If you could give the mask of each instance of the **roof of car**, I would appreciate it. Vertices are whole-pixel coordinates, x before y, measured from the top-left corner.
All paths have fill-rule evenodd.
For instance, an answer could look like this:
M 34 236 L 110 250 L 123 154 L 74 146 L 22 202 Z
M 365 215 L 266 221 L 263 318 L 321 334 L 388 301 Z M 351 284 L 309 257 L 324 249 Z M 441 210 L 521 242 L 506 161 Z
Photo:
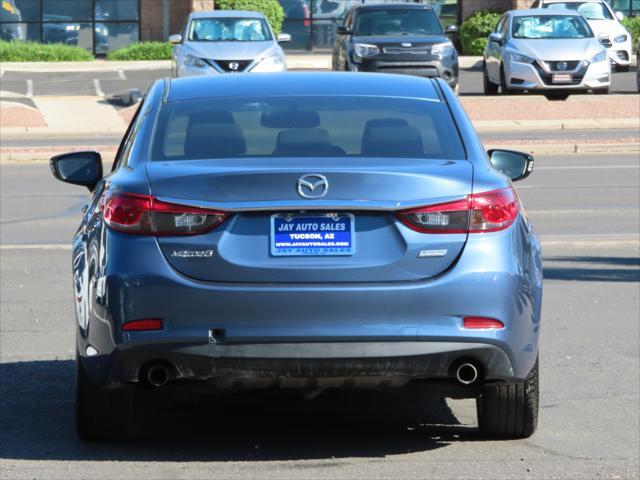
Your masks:
M 231 17 L 236 18 L 255 18 L 257 17 L 264 18 L 264 14 L 259 12 L 253 11 L 227 10 L 211 10 L 207 11 L 203 11 L 195 12 L 190 14 L 190 18 L 213 18 L 218 17 L 223 18 L 227 18 Z
M 169 102 L 221 97 L 254 97 L 295 95 L 336 96 L 370 96 L 416 98 L 440 102 L 440 97 L 432 81 L 417 76 L 389 75 L 372 73 L 328 72 L 286 72 L 282 73 L 229 74 L 171 79 L 167 100 Z
M 391 3 L 377 2 L 375 3 L 369 3 L 360 5 L 354 8 L 360 10 L 365 10 L 374 9 L 376 10 L 383 9 L 430 9 L 433 7 L 427 3 L 419 3 L 397 2 Z
M 536 8 L 538 9 L 513 10 L 509 12 L 512 16 L 520 16 L 543 15 L 560 15 L 583 16 L 578 12 L 573 10 L 565 9 L 552 9 L 552 10 L 541 8 Z

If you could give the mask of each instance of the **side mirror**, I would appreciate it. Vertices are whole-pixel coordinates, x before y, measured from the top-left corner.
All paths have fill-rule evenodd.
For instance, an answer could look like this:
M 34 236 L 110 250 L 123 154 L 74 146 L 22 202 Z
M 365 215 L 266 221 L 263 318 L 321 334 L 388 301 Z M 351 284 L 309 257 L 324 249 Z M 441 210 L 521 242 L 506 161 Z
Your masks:
M 103 175 L 102 160 L 100 154 L 94 151 L 82 151 L 78 152 L 68 153 L 55 156 L 50 159 L 50 167 L 54 177 L 61 181 L 71 184 L 85 186 L 92 192 L 96 184 L 102 179 Z
M 515 151 L 494 149 L 488 151 L 491 163 L 495 168 L 509 177 L 515 182 L 523 179 L 529 176 L 533 170 L 534 164 L 534 160 L 533 156 L 527 153 Z
M 622 12 L 618 11 L 616 11 L 615 14 L 616 18 L 620 21 L 622 21 L 625 17 L 625 16 Z
M 457 25 L 453 24 L 452 25 L 448 25 L 445 29 L 445 33 L 448 34 L 456 34 L 459 32 L 459 28 Z
M 277 38 L 277 41 L 280 43 L 286 42 L 290 42 L 292 39 L 291 35 L 287 33 L 280 33 Z
M 170 35 L 168 40 L 170 44 L 181 44 L 183 40 L 181 34 L 172 34 L 174 35 Z
M 337 30 L 336 30 L 339 35 L 350 35 L 352 32 L 348 27 L 344 25 L 341 25 L 337 27 Z
M 502 33 L 496 32 L 489 34 L 489 41 L 492 42 L 500 44 L 502 44 L 503 40 L 503 36 Z

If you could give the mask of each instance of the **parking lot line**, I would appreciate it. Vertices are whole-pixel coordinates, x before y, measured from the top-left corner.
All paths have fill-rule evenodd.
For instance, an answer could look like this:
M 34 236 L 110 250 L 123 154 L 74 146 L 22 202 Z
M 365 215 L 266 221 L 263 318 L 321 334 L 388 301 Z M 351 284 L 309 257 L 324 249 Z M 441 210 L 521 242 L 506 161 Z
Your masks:
M 93 79 L 94 86 L 95 90 L 97 96 L 102 97 L 106 96 L 104 94 L 104 93 L 101 88 L 99 79 Z
M 118 72 L 119 77 L 123 80 L 125 80 L 127 79 L 123 70 L 121 69 L 119 69 Z
M 26 82 L 27 86 L 27 90 L 26 97 L 28 98 L 32 98 L 33 96 L 33 80 L 31 79 L 27 79 Z

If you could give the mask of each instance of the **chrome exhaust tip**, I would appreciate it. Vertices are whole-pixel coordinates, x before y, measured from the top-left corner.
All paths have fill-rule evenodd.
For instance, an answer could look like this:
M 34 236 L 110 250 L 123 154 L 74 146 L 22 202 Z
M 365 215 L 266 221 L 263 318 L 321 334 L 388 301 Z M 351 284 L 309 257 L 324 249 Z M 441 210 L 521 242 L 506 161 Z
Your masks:
M 152 386 L 157 388 L 165 386 L 168 382 L 170 378 L 170 373 L 166 366 L 162 365 L 154 365 L 149 367 L 146 373 L 146 380 L 148 384 Z
M 477 367 L 471 363 L 466 362 L 460 364 L 456 369 L 455 374 L 457 381 L 463 385 L 468 385 L 472 384 L 478 380 L 479 374 Z

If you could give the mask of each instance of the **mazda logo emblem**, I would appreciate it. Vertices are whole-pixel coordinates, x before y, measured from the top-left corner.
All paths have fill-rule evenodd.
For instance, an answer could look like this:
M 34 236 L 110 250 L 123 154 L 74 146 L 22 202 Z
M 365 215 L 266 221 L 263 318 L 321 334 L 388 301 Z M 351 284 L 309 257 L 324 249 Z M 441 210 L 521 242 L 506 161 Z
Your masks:
M 557 65 L 557 69 L 561 71 L 563 71 L 567 69 L 567 63 L 565 62 L 559 62 Z
M 326 196 L 329 186 L 329 182 L 325 176 L 318 174 L 307 174 L 299 178 L 297 182 L 297 193 L 304 198 L 314 199 Z
M 233 71 L 237 71 L 238 70 L 240 66 L 238 62 L 230 62 L 228 65 L 229 69 Z

